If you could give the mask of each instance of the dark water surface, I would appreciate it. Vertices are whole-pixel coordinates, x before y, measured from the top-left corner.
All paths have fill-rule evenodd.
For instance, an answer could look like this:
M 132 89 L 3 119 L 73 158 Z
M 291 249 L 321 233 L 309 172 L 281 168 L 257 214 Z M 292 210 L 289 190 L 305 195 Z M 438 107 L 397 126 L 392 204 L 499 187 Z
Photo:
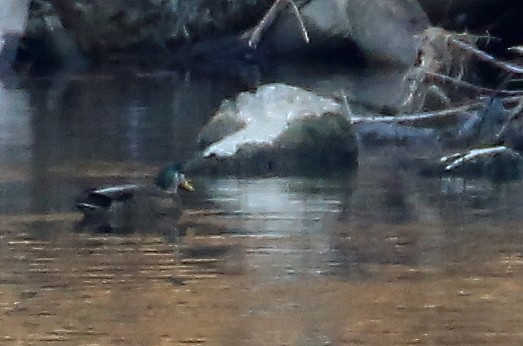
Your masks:
M 186 211 L 178 227 L 182 235 L 174 240 L 152 229 L 128 234 L 76 232 L 73 227 L 81 216 L 73 210 L 75 197 L 85 188 L 107 183 L 128 181 L 147 182 L 164 163 L 188 160 L 196 151 L 196 135 L 223 99 L 245 89 L 232 80 L 191 78 L 173 73 L 140 74 L 96 72 L 57 77 L 2 81 L 0 94 L 0 344 L 123 345 L 294 345 L 423 344 L 432 345 L 523 344 L 523 219 L 523 184 L 496 186 L 484 181 L 425 179 L 415 175 L 416 156 L 410 148 L 389 148 L 361 153 L 360 170 L 353 176 L 330 178 L 280 178 L 248 179 L 193 177 L 198 192 L 184 196 Z M 326 93 L 325 84 L 314 85 Z

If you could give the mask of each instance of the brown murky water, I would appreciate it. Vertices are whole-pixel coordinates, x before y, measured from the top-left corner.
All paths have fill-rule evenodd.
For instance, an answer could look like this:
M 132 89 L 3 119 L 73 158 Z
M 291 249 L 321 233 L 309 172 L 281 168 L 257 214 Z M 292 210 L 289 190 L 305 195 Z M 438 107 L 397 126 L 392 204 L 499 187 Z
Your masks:
M 522 221 L 523 184 L 495 186 L 483 181 L 444 181 L 421 178 L 397 162 L 409 157 L 410 149 L 390 149 L 384 154 L 364 153 L 356 176 L 333 179 L 273 178 L 261 179 L 224 179 L 195 176 L 196 193 L 183 196 L 186 207 L 177 238 L 167 237 L 153 229 L 127 234 L 80 232 L 73 227 L 81 216 L 73 208 L 75 196 L 85 188 L 102 183 L 148 180 L 163 163 L 188 159 L 195 151 L 195 135 L 222 98 L 237 92 L 232 81 L 187 80 L 171 74 L 140 77 L 93 74 L 81 77 L 30 80 L 13 85 L 6 82 L 0 88 L 0 264 L 0 345 L 192 345 L 430 345 L 523 344 L 523 236 Z M 448 186 L 459 186 L 455 192 Z

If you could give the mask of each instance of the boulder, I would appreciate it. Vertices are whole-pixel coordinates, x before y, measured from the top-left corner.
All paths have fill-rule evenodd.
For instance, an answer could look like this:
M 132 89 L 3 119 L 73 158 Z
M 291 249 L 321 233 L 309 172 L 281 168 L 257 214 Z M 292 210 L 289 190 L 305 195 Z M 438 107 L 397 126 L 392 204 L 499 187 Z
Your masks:
M 367 57 L 372 61 L 395 63 L 411 66 L 416 62 L 420 42 L 416 36 L 429 27 L 430 23 L 425 13 L 416 0 L 350 0 L 347 9 L 347 18 L 351 26 L 350 36 Z
M 185 170 L 193 174 L 228 174 L 244 176 L 267 175 L 309 175 L 326 174 L 354 169 L 357 165 L 357 143 L 349 120 L 338 103 L 305 90 L 284 84 L 268 84 L 260 87 L 253 93 L 247 92 L 239 94 L 234 102 L 224 101 L 218 112 L 203 129 L 200 135 L 200 143 L 203 147 L 201 154 L 185 166 Z
M 310 43 L 305 42 L 296 17 L 289 11 L 279 19 L 268 32 L 261 45 L 262 49 L 274 54 L 287 54 L 299 50 L 318 50 L 325 49 L 330 52 L 334 49 L 347 50 L 353 53 L 355 44 L 363 54 L 366 60 L 406 65 L 411 66 L 415 62 L 418 46 L 418 41 L 415 36 L 430 26 L 429 20 L 416 0 L 312 0 L 305 3 L 299 10 L 310 38 Z M 354 55 L 344 57 L 348 60 L 355 59 Z

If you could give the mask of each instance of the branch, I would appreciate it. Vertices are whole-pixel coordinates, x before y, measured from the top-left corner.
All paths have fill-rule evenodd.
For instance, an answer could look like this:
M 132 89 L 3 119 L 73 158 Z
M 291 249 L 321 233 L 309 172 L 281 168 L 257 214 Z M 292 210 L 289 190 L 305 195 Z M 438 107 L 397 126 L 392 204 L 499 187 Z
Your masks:
M 427 71 L 423 71 L 425 75 L 433 78 L 434 79 L 438 79 L 443 82 L 448 82 L 464 88 L 466 88 L 480 92 L 485 93 L 501 95 L 523 95 L 523 90 L 497 90 L 489 88 L 479 86 L 460 80 L 441 74 Z
M 252 48 L 257 48 L 262 39 L 264 33 L 274 22 L 277 18 L 281 11 L 286 5 L 290 5 L 293 12 L 298 21 L 304 41 L 308 44 L 310 40 L 306 27 L 298 7 L 293 0 L 275 0 L 273 4 L 253 30 L 248 41 L 249 46 Z
M 304 41 L 308 44 L 310 43 L 310 39 L 303 19 L 299 10 L 293 0 L 289 0 L 292 9 L 300 26 L 301 31 Z
M 418 125 L 424 122 L 436 120 L 440 120 L 454 117 L 458 114 L 462 114 L 474 109 L 480 108 L 484 106 L 484 104 L 480 102 L 434 112 L 425 112 L 414 114 L 391 116 L 352 116 L 351 121 L 353 124 L 364 123 L 379 123 L 377 122 L 403 124 Z
M 449 42 L 450 42 L 459 48 L 472 53 L 480 60 L 486 62 L 490 63 L 495 66 L 508 72 L 518 74 L 523 74 L 523 66 L 511 63 L 501 61 L 489 54 L 473 46 L 458 39 L 450 38 Z
M 514 155 L 519 155 L 519 154 L 504 146 L 495 146 L 497 147 L 492 147 L 480 149 L 474 149 L 469 151 L 465 153 L 454 154 L 449 156 L 442 157 L 439 161 L 444 164 L 450 163 L 444 168 L 447 172 L 455 169 L 467 162 L 472 161 L 478 158 L 494 156 L 500 153 L 510 153 Z

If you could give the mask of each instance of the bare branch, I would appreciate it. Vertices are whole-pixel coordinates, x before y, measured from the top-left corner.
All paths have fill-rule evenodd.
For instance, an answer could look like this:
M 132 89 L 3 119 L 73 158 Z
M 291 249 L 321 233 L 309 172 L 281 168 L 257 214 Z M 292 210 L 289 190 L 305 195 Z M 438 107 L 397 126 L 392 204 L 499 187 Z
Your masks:
M 287 6 L 291 6 L 292 11 L 297 19 L 304 41 L 308 44 L 310 40 L 306 27 L 298 7 L 293 0 L 275 0 L 273 4 L 253 30 L 251 34 L 248 42 L 249 46 L 253 48 L 257 48 L 262 39 L 264 33 L 274 22 L 278 17 L 282 10 Z
M 302 17 L 300 12 L 293 0 L 289 0 L 294 13 L 297 19 L 301 29 L 302 34 L 304 41 L 308 44 L 310 43 L 310 39 Z
M 523 74 L 523 66 L 498 60 L 498 59 L 491 55 L 461 40 L 453 38 L 450 38 L 449 41 L 454 45 L 464 50 L 472 53 L 480 60 L 491 64 L 510 73 Z
M 502 95 L 519 95 L 523 94 L 523 90 L 497 90 L 489 88 L 477 86 L 473 84 L 460 80 L 441 74 L 433 72 L 425 71 L 425 75 L 434 79 L 437 79 L 443 82 L 448 82 L 461 87 L 466 88 L 477 91 L 477 92 L 493 94 Z
M 419 126 L 427 121 L 442 120 L 465 114 L 474 109 L 478 109 L 485 106 L 480 102 L 475 103 L 453 108 L 432 112 L 423 112 L 415 114 L 400 115 L 394 116 L 358 116 L 352 115 L 351 120 L 353 124 L 364 123 L 375 123 L 379 122 L 388 123 L 405 124 Z
M 493 147 L 479 149 L 473 149 L 465 153 L 455 154 L 450 156 L 442 157 L 439 161 L 443 163 L 448 164 L 445 168 L 446 171 L 451 171 L 463 165 L 464 163 L 475 160 L 479 158 L 491 157 L 497 155 L 501 153 L 508 153 L 515 156 L 520 156 L 520 154 L 504 146 L 497 146 Z
M 511 46 L 513 47 L 509 47 L 508 50 L 510 51 L 518 54 L 523 55 L 523 46 Z
M 253 30 L 248 42 L 249 46 L 255 49 L 259 44 L 261 40 L 263 33 L 273 24 L 277 17 L 281 9 L 282 3 L 286 0 L 275 0 L 273 4 Z

